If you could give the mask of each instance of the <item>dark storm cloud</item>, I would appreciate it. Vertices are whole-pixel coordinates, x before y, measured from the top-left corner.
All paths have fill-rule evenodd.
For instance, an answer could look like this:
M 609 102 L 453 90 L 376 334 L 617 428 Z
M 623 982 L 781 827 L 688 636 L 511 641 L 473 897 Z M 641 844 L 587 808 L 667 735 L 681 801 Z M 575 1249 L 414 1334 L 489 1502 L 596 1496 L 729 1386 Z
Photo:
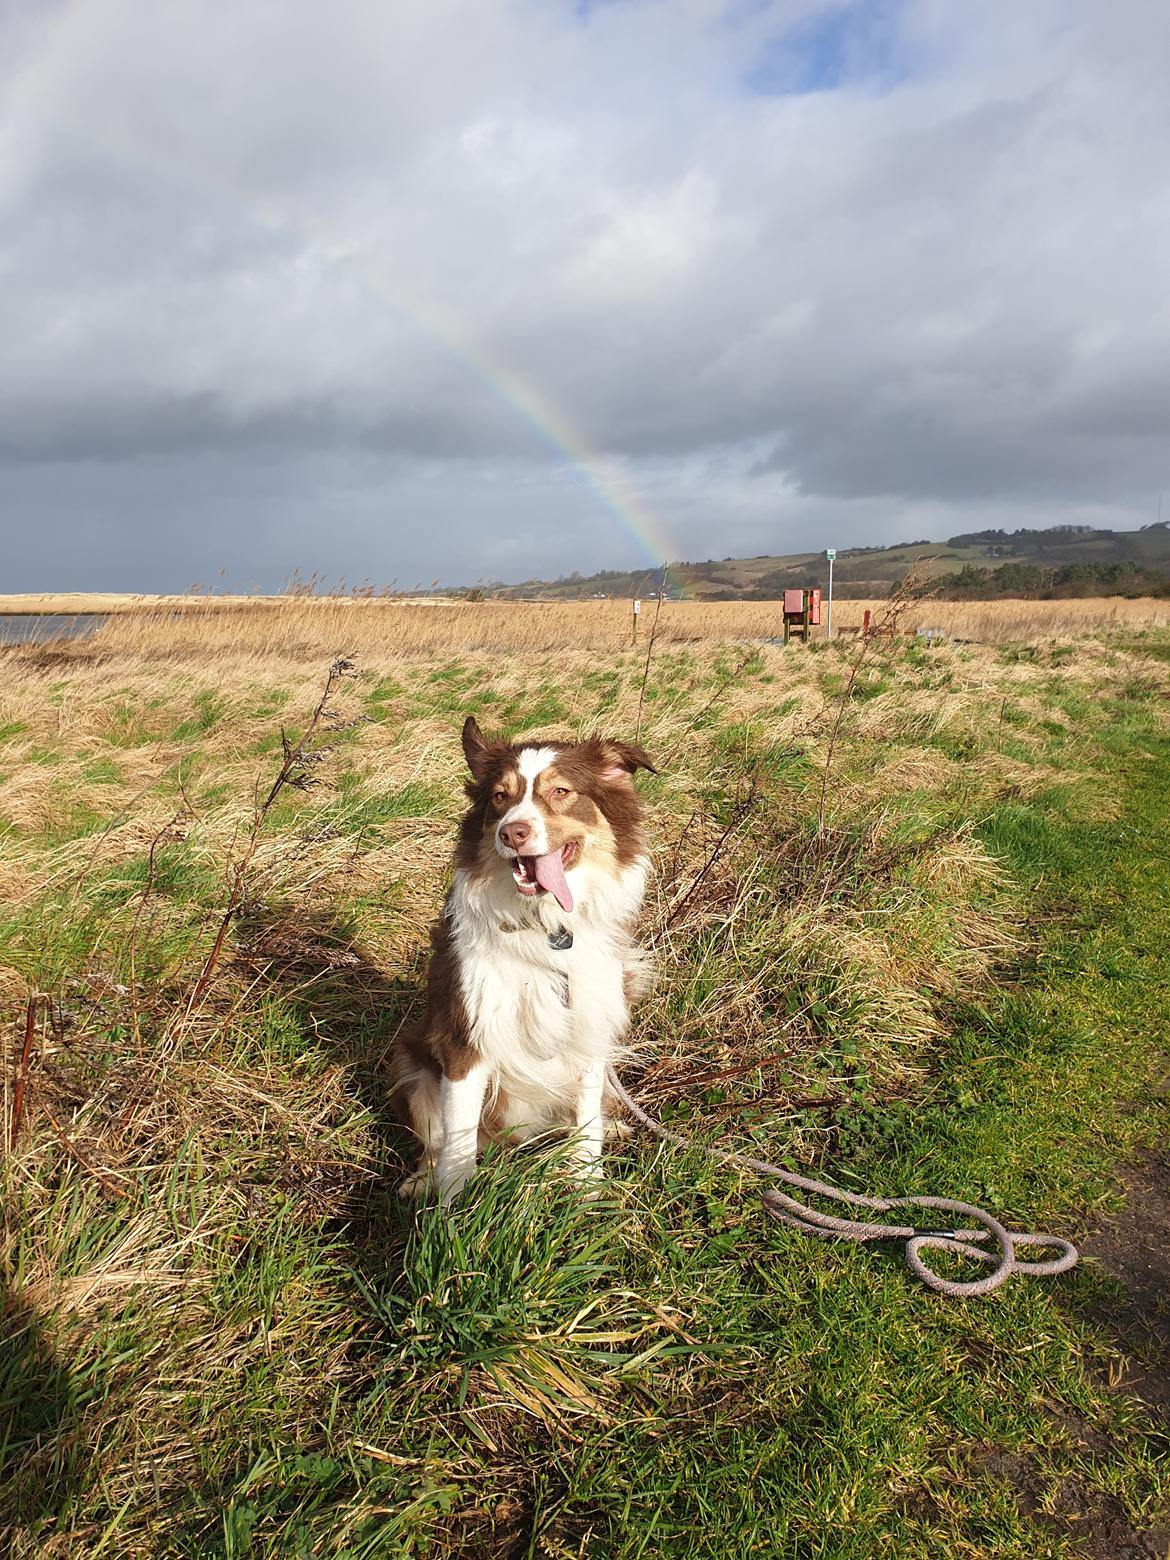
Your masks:
M 1170 13 L 1152 0 L 1106 11 L 1092 0 L 986 5 L 641 0 L 591 7 L 505 0 L 494 6 L 343 4 L 143 7 L 124 0 L 31 4 L 6 9 L 0 35 L 0 486 L 9 579 L 53 584 L 67 531 L 72 561 L 111 575 L 149 563 L 156 584 L 179 584 L 202 560 L 189 532 L 204 512 L 223 565 L 270 582 L 293 567 L 390 576 L 391 552 L 432 576 L 517 575 L 631 558 L 629 526 L 574 474 L 563 445 L 593 446 L 619 465 L 624 485 L 688 554 L 865 539 L 991 523 L 1099 515 L 1140 524 L 1166 477 L 1170 343 L 1170 107 L 1162 80 Z

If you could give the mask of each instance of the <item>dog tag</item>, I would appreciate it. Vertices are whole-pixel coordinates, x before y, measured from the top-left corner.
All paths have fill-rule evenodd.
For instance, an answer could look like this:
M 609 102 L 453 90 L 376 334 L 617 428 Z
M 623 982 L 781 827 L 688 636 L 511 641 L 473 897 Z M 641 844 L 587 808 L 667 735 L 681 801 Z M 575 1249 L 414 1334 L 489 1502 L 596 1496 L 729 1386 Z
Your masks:
M 549 947 L 560 952 L 572 948 L 574 940 L 572 932 L 564 927 L 562 927 L 555 932 L 548 934 L 548 940 Z

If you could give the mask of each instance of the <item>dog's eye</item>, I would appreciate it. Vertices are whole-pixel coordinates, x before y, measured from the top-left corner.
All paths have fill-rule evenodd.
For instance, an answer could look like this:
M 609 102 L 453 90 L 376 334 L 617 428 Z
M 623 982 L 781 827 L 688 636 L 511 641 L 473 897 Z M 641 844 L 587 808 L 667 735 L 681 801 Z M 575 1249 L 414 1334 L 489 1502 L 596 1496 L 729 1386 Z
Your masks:
M 552 788 L 551 795 L 556 798 L 560 799 L 566 797 L 571 793 L 569 787 L 559 786 Z
M 492 800 L 497 804 L 502 804 L 507 798 L 507 793 L 502 789 L 498 789 L 493 792 Z

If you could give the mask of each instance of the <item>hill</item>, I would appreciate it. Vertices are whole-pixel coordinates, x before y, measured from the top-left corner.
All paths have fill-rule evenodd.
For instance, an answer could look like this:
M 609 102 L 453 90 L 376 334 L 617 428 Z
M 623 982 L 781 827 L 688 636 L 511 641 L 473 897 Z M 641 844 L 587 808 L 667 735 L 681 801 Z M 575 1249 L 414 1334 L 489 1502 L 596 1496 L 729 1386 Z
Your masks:
M 1160 593 L 1170 582 L 1170 523 L 1159 522 L 1137 531 L 1124 532 L 1065 525 L 1045 529 L 989 530 L 960 534 L 941 542 L 922 540 L 897 545 L 839 549 L 834 569 L 834 594 L 845 599 L 882 596 L 916 564 L 929 576 L 945 577 L 939 593 L 961 597 Z M 787 586 L 827 586 L 827 565 L 821 552 L 670 563 L 667 593 L 708 600 L 775 599 Z M 529 580 L 515 585 L 492 584 L 483 588 L 484 595 L 504 599 L 571 599 L 651 595 L 661 578 L 655 570 L 625 571 L 605 570 L 586 576 L 577 573 L 552 581 Z

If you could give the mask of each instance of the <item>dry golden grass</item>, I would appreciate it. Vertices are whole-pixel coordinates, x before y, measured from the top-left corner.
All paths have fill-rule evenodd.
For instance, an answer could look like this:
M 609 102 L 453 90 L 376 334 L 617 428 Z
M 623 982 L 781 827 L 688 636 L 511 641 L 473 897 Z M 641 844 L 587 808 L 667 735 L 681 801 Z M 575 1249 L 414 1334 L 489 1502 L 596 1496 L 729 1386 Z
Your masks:
M 128 619 L 109 627 L 98 641 L 54 648 L 20 647 L 5 652 L 0 727 L 7 730 L 0 781 L 0 813 L 22 830 L 49 830 L 63 805 L 88 808 L 135 850 L 172 806 L 174 786 L 159 786 L 165 775 L 213 775 L 220 791 L 241 806 L 270 759 L 275 730 L 313 706 L 325 657 L 314 647 L 280 648 L 264 635 L 224 642 L 213 619 L 199 659 L 193 642 L 172 662 L 149 638 L 161 625 Z M 644 651 L 619 648 L 603 660 L 581 647 L 566 647 L 535 662 L 464 648 L 454 682 L 432 680 L 444 666 L 382 636 L 360 660 L 362 685 L 370 698 L 379 687 L 376 718 L 364 725 L 353 756 L 360 761 L 362 795 L 416 784 L 447 795 L 459 807 L 461 761 L 456 738 L 461 711 L 477 710 L 484 722 L 572 737 L 600 723 L 628 736 L 636 725 Z M 817 763 L 837 694 L 830 677 L 854 651 L 848 642 L 816 655 L 763 644 L 754 670 L 734 676 L 742 647 L 680 646 L 660 635 L 641 735 L 664 766 L 661 785 L 684 806 L 704 746 L 695 747 L 694 721 L 711 700 L 707 721 L 761 723 L 774 744 L 797 743 Z M 898 742 L 885 782 L 893 789 L 941 782 L 955 767 L 937 745 L 941 735 L 1013 713 L 1067 726 L 1069 718 L 1045 696 L 1055 670 L 1045 659 L 1004 660 L 993 647 L 947 645 L 929 652 L 929 671 L 882 686 L 882 659 L 864 671 L 849 726 L 853 741 Z M 1059 679 L 1103 692 L 1137 675 L 1159 676 L 1158 663 L 1091 638 L 1059 660 Z M 415 820 L 410 836 L 442 830 L 451 814 Z M 555 691 L 558 716 L 539 715 L 547 691 Z M 599 674 L 613 678 L 604 689 L 593 686 Z M 316 607 L 297 611 L 314 620 Z
M 937 627 L 953 638 L 990 643 L 1015 640 L 1028 641 L 1053 638 L 1072 638 L 1116 630 L 1134 630 L 1170 627 L 1170 599 L 1113 597 L 1039 601 L 1017 600 L 963 602 L 926 600 L 907 613 L 907 624 L 911 629 Z M 848 603 L 840 604 L 844 608 L 843 625 L 857 622 L 856 607 L 870 605 L 880 609 L 880 603 Z
M 366 600 L 338 596 L 318 598 L 174 598 L 150 605 L 126 596 L 115 609 L 57 603 L 36 610 L 113 612 L 93 643 L 102 653 L 203 659 L 212 654 L 282 655 L 310 659 L 343 650 L 367 657 L 395 653 L 421 655 L 483 651 L 545 653 L 566 648 L 616 652 L 633 644 L 630 604 L 622 601 L 567 603 L 487 603 Z M 1137 631 L 1170 625 L 1170 600 L 1104 598 L 1060 601 L 916 602 L 904 614 L 904 629 L 937 628 L 956 639 L 984 642 L 1069 638 L 1118 629 Z M 663 645 L 703 641 L 761 641 L 783 633 L 780 602 L 663 603 L 645 602 L 639 625 L 639 643 L 644 645 L 657 612 L 657 641 Z M 847 635 L 860 627 L 866 608 L 880 615 L 885 605 L 882 601 L 838 601 L 834 607 L 834 626 Z
M 262 613 L 209 613 L 201 624 L 126 616 L 90 644 L 9 649 L 1 695 L 0 823 L 20 832 L 0 863 L 0 889 L 16 907 L 55 893 L 85 904 L 95 869 L 106 892 L 141 861 L 158 831 L 180 827 L 191 867 L 222 883 L 244 835 L 255 785 L 273 767 L 275 734 L 282 720 L 294 728 L 317 699 L 326 644 L 339 624 L 379 630 L 346 694 L 347 714 L 366 716 L 324 771 L 317 821 L 282 825 L 261 843 L 253 873 L 265 896 L 310 904 L 355 891 L 388 907 L 375 915 L 380 955 L 394 964 L 417 957 L 440 895 L 464 778 L 457 729 L 466 710 L 512 733 L 572 737 L 599 726 L 629 737 L 637 725 L 645 650 L 560 648 L 537 659 L 463 647 L 456 659 L 423 656 L 382 631 L 408 615 L 421 624 L 485 613 L 513 627 L 539 608 L 451 608 L 439 613 L 323 603 L 289 604 L 267 621 Z M 1059 657 L 1011 659 L 990 646 L 943 644 L 910 666 L 905 645 L 875 648 L 857 684 L 829 809 L 830 825 L 853 827 L 865 819 L 867 847 L 881 852 L 924 799 L 1049 782 L 1059 771 L 1018 757 L 1071 725 L 1051 696 L 1052 679 L 1105 696 L 1138 675 L 1167 678 L 1157 663 L 1092 638 Z M 716 773 L 750 779 L 760 743 L 799 754 L 804 774 L 819 774 L 854 640 L 815 653 L 763 644 L 745 669 L 744 647 L 672 642 L 667 627 L 656 647 L 640 736 L 662 768 L 654 800 L 660 873 L 651 920 L 666 924 L 714 840 L 702 800 Z M 840 931 L 873 992 L 900 993 L 874 1021 L 927 1039 L 929 1001 L 918 994 L 919 953 L 897 952 L 881 921 L 845 928 L 825 906 L 807 904 L 779 923 L 752 910 L 752 926 L 795 958 L 823 959 L 807 938 L 824 921 L 827 951 Z M 753 844 L 749 819 L 730 857 L 739 876 L 732 908 L 721 901 L 711 912 L 730 937 L 751 895 Z M 982 881 L 967 839 L 946 835 L 935 849 L 970 865 L 969 889 Z M 755 1030 L 759 1008 L 746 985 L 727 1026 Z M 683 613 L 727 620 L 729 609 L 668 606 L 662 616 L 677 627 Z M 684 1049 L 710 1016 L 698 1009 L 670 1046 Z M 562 634 L 581 623 L 576 606 L 547 609 Z M 962 934 L 967 949 L 995 948 L 996 932 L 974 928 Z M 703 900 L 688 905 L 684 935 L 693 937 Z M 714 753 L 710 737 L 719 730 L 743 733 Z M 356 831 L 352 819 L 368 812 L 373 821 Z
M 641 1028 L 666 1070 L 717 1031 L 727 1036 L 727 1056 L 774 1045 L 769 1004 L 757 989 L 771 963 L 822 970 L 829 983 L 867 995 L 855 1022 L 871 1036 L 903 1036 L 903 1044 L 873 1048 L 874 1075 L 893 1080 L 938 1029 L 932 1008 L 941 990 L 976 985 L 1013 936 L 991 869 L 964 821 L 996 794 L 1026 795 L 1077 773 L 1077 703 L 1121 697 L 1137 679 L 1170 690 L 1170 668 L 1104 638 L 1024 654 L 950 642 L 927 653 L 891 643 L 871 649 L 848 709 L 827 812 L 829 840 L 853 839 L 839 865 L 822 864 L 811 879 L 795 865 L 789 899 L 770 901 L 758 872 L 805 849 L 809 785 L 814 795 L 856 640 L 807 651 L 678 642 L 658 636 L 640 737 L 662 768 L 653 796 L 658 875 L 647 919 L 668 968 L 686 970 L 696 938 L 711 933 L 734 952 L 727 979 L 668 1014 L 669 993 L 650 998 Z M 181 845 L 186 871 L 203 881 L 198 902 L 152 901 L 150 936 L 174 941 L 176 973 L 239 855 L 257 785 L 273 770 L 280 722 L 295 730 L 317 700 L 325 657 L 311 642 L 331 624 L 400 621 L 400 613 L 312 604 L 280 609 L 277 626 L 310 641 L 280 648 L 252 614 L 208 615 L 203 649 L 156 619 L 121 618 L 96 643 L 8 649 L 0 696 L 0 828 L 12 830 L 0 858 L 0 892 L 13 910 L 44 904 L 50 921 L 99 917 L 108 898 L 130 907 L 107 915 L 93 956 L 99 966 L 126 938 L 144 860 L 156 836 Z M 345 716 L 362 716 L 321 771 L 322 785 L 263 836 L 251 873 L 257 899 L 303 907 L 362 899 L 365 934 L 380 966 L 413 968 L 440 899 L 464 778 L 457 733 L 464 712 L 475 711 L 487 727 L 569 738 L 599 727 L 630 737 L 638 723 L 645 650 L 562 648 L 537 658 L 463 647 L 455 659 L 383 642 L 373 645 L 344 691 Z M 908 834 L 938 836 L 914 851 L 918 909 L 908 918 L 864 894 L 843 914 L 834 886 L 860 850 L 872 860 L 896 859 Z M 745 791 L 754 776 L 766 790 L 765 812 L 745 817 L 700 893 L 686 897 L 718 835 L 708 797 Z M 0 984 L 18 1008 L 34 965 L 0 957 Z M 796 767 L 771 778 L 764 751 L 794 754 Z M 753 946 L 761 953 L 748 980 L 735 959 Z M 554 608 L 561 621 L 577 621 L 576 608 Z M 528 609 L 504 608 L 514 624 Z

